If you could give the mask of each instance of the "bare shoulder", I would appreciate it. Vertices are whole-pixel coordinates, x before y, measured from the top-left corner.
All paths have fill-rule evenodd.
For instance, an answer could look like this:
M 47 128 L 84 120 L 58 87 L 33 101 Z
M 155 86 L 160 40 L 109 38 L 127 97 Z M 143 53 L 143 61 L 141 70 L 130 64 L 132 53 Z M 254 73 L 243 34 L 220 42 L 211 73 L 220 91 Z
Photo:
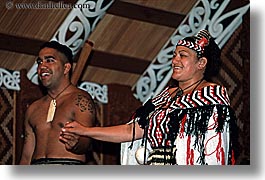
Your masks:
M 91 126 L 94 124 L 96 115 L 96 110 L 94 101 L 89 93 L 83 90 L 76 88 L 71 94 L 71 102 L 74 108 L 74 115 L 73 119 L 76 120 L 82 124 L 87 126 Z
M 38 110 L 40 106 L 41 108 L 44 102 L 47 97 L 45 96 L 41 97 L 41 98 L 34 101 L 30 104 L 27 105 L 27 111 L 35 111 L 37 108 Z
M 48 106 L 47 100 L 47 96 L 44 96 L 40 98 L 28 105 L 27 104 L 25 115 L 25 122 L 27 122 L 32 125 L 35 124 L 35 125 L 37 124 L 44 119 L 45 116 L 45 119 L 47 115 L 46 112 L 46 106 Z M 47 109 L 48 111 L 48 108 Z
M 81 112 L 90 111 L 88 112 L 94 113 L 95 106 L 94 102 L 90 94 L 87 92 L 81 89 L 79 89 L 77 88 L 72 94 L 71 96 L 74 103 L 78 108 Z

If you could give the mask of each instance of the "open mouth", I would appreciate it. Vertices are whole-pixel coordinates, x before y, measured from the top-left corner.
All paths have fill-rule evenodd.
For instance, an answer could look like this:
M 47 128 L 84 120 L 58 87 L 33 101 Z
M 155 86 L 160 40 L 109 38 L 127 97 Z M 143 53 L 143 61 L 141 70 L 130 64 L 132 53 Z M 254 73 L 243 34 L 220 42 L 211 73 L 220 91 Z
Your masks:
M 176 70 L 180 70 L 184 68 L 181 66 L 172 65 L 173 69 Z
M 41 73 L 41 77 L 48 76 L 50 75 L 50 73 L 44 72 L 45 73 Z
M 40 77 L 42 80 L 47 78 L 50 77 L 51 73 L 47 72 L 41 72 L 40 75 Z

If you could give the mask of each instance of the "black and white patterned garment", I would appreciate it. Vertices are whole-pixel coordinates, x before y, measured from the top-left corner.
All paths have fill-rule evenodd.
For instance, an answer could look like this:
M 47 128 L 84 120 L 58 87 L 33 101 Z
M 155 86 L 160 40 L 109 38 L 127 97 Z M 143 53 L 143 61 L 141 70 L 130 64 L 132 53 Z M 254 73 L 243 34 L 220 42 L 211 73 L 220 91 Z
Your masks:
M 178 97 L 174 100 L 170 96 L 169 87 L 165 88 L 162 92 L 152 99 L 152 103 L 155 108 L 147 117 L 139 120 L 139 125 L 143 128 L 148 126 L 147 137 L 153 151 L 149 155 L 147 164 L 154 165 L 162 165 L 166 164 L 175 165 L 224 165 L 235 164 L 234 153 L 234 139 L 236 139 L 236 118 L 234 112 L 230 106 L 230 101 L 225 87 L 218 85 L 212 85 L 197 90 L 189 94 Z

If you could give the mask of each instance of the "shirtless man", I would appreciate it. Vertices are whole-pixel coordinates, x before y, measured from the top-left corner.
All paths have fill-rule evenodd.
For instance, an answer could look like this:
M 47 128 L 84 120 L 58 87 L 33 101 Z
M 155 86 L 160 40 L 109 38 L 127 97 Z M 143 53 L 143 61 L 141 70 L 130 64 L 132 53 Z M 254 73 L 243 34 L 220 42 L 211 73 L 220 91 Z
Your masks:
M 89 149 L 91 138 L 83 137 L 67 134 L 59 139 L 61 128 L 68 122 L 78 119 L 79 122 L 85 126 L 93 126 L 95 119 L 95 108 L 94 103 L 90 95 L 84 91 L 71 84 L 70 79 L 70 73 L 72 65 L 72 51 L 66 46 L 55 41 L 51 41 L 44 44 L 40 49 L 37 61 L 38 66 L 37 70 L 39 78 L 42 84 L 47 90 L 47 95 L 32 103 L 27 110 L 25 120 L 25 134 L 24 145 L 20 162 L 20 164 L 73 164 L 85 164 L 86 160 L 86 153 Z

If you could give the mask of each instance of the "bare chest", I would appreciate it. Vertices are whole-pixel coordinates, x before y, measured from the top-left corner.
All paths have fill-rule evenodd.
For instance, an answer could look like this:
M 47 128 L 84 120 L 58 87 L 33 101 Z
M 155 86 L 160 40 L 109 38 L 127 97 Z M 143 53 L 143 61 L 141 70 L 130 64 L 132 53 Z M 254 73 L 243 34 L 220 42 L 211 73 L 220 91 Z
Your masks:
M 67 122 L 73 121 L 75 117 L 75 109 L 73 103 L 72 103 L 68 101 L 56 101 L 56 105 L 54 114 L 53 118 L 51 122 L 47 122 L 48 113 L 50 106 L 50 101 L 47 101 L 42 104 L 38 107 L 35 108 L 35 110 L 30 117 L 30 123 L 35 131 L 50 130 L 60 131 L 63 126 Z

